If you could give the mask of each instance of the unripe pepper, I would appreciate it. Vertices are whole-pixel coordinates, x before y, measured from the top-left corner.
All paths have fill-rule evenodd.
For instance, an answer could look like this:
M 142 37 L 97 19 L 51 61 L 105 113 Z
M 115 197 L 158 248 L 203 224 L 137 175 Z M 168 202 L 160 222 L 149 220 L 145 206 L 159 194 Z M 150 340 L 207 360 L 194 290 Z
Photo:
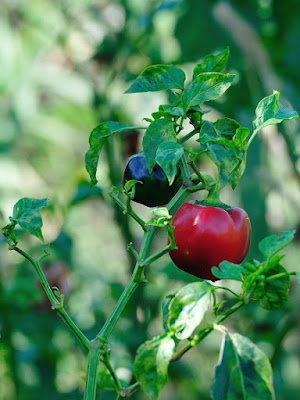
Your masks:
M 174 232 L 175 242 L 178 249 L 170 251 L 169 255 L 178 268 L 195 276 L 202 279 L 206 279 L 214 281 L 218 279 L 211 273 L 211 268 L 218 265 L 225 260 L 238 264 L 243 261 L 249 249 L 251 232 L 251 227 L 250 220 L 246 212 L 242 209 L 237 207 L 227 208 L 198 204 L 194 201 L 189 201 L 181 206 L 173 218 L 172 225 L 175 227 Z
M 130 157 L 125 168 L 124 175 L 124 184 L 130 180 L 137 180 L 143 183 L 142 184 L 138 183 L 135 186 L 135 194 L 133 199 L 134 201 L 145 205 L 149 207 L 161 206 L 167 204 L 173 197 L 182 185 L 182 178 L 180 170 L 176 176 L 174 181 L 170 186 L 167 177 L 160 166 L 157 163 L 150 174 L 146 164 L 145 158 L 141 153 Z

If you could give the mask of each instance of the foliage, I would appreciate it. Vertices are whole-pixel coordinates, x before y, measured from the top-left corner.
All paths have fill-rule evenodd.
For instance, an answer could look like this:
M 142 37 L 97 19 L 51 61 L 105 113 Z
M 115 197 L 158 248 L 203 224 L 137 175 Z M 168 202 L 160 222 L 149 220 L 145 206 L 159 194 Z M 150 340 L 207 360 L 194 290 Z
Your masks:
M 225 2 L 169 1 L 139 3 L 135 1 L 110 3 L 80 2 L 61 4 L 45 1 L 43 5 L 4 1 L 0 21 L 2 44 L 0 54 L 3 76 L 0 93 L 2 104 L 2 133 L 0 137 L 1 164 L 0 182 L 2 227 L 7 223 L 3 215 L 11 215 L 12 206 L 20 197 L 49 198 L 50 202 L 42 212 L 44 221 L 43 232 L 46 243 L 51 242 L 51 255 L 42 263 L 45 273 L 64 295 L 68 310 L 88 338 L 95 336 L 95 320 L 104 323 L 130 274 L 133 253 L 124 250 L 129 241 L 136 246 L 141 240 L 139 232 L 118 207 L 112 204 L 107 193 L 112 184 L 120 188 L 122 171 L 128 156 L 140 150 L 140 132 L 128 130 L 104 140 L 97 177 L 100 183 L 91 192 L 83 161 L 87 145 L 87 132 L 104 121 L 123 121 L 126 126 L 140 127 L 142 116 L 155 121 L 165 111 L 172 116 L 184 117 L 185 111 L 182 106 L 169 106 L 168 101 L 175 104 L 174 92 L 132 95 L 121 95 L 138 73 L 150 65 L 177 64 L 190 80 L 194 74 L 190 63 L 197 64 L 196 75 L 219 65 L 213 72 L 221 73 L 228 59 L 226 46 L 230 45 L 229 73 L 238 75 L 224 96 L 209 103 L 210 113 L 206 115 L 207 105 L 187 112 L 192 127 L 204 118 L 215 123 L 211 140 L 219 139 L 217 119 L 239 120 L 246 136 L 251 127 L 255 106 L 262 97 L 271 97 L 272 89 L 281 90 L 281 102 L 288 108 L 287 97 L 295 109 L 299 109 L 299 60 L 297 56 L 299 16 L 297 2 L 229 2 L 227 11 L 219 6 Z M 34 272 L 16 256 L 8 255 L 2 239 L 0 267 L 0 324 L 1 328 L 0 399 L 36 399 L 42 389 L 44 398 L 82 398 L 84 358 L 72 337 L 50 309 L 41 291 L 37 291 Z M 221 190 L 227 203 L 241 205 L 249 214 L 254 232 L 249 264 L 238 267 L 236 286 L 245 278 L 244 268 L 253 269 L 261 258 L 257 244 L 271 232 L 277 234 L 299 225 L 298 192 L 299 135 L 297 122 L 263 129 L 248 151 L 246 170 L 233 195 L 228 185 Z M 266 351 L 272 362 L 277 399 L 297 399 L 299 391 L 297 368 L 297 306 L 299 298 L 292 279 L 289 301 L 285 308 L 269 312 L 261 309 L 258 301 L 253 301 L 230 318 L 231 329 L 240 332 Z M 146 271 L 148 285 L 140 288 L 126 308 L 110 342 L 114 348 L 111 358 L 124 387 L 133 382 L 130 372 L 137 347 L 154 335 L 158 335 L 159 301 L 168 293 L 193 280 L 162 259 Z M 209 340 L 169 367 L 169 383 L 159 397 L 181 399 L 188 393 L 190 399 L 207 398 L 219 344 Z M 185 142 L 162 142 L 156 152 L 157 163 L 168 163 L 164 168 L 171 180 L 175 170 L 175 156 L 169 164 L 166 151 L 178 150 L 178 160 Z M 191 137 L 188 158 L 214 177 L 215 171 L 204 154 L 194 155 L 198 146 Z M 34 254 L 44 254 L 37 240 L 28 236 L 16 224 L 15 239 Z M 295 240 L 286 250 L 285 268 L 288 272 L 297 267 L 299 235 L 296 231 Z M 289 276 L 257 283 L 257 299 L 274 281 L 274 295 L 278 284 L 287 293 Z M 247 36 L 233 33 L 238 22 L 251 24 L 259 42 Z M 229 292 L 223 292 L 214 305 L 216 310 L 233 304 Z M 280 260 L 273 258 L 275 267 L 270 267 L 270 276 L 282 273 Z M 158 234 L 153 243 L 153 251 L 159 251 L 164 236 Z M 222 153 L 224 147 L 211 141 L 204 146 Z M 110 399 L 115 397 L 101 385 L 100 397 Z M 242 148 L 228 152 L 234 161 L 236 152 L 243 159 Z M 151 116 L 155 101 L 163 105 Z M 144 399 L 144 394 L 137 390 L 133 398 Z M 133 206 L 148 219 L 148 212 Z M 234 186 L 236 178 L 234 172 L 229 180 Z M 244 165 L 242 161 L 236 174 L 240 175 Z M 59 259 L 61 263 L 58 269 L 53 262 Z M 199 363 L 199 358 L 206 366 L 205 371 Z M 227 179 L 225 171 L 220 187 Z M 249 52 L 248 42 L 254 43 Z M 168 226 L 164 219 L 160 226 Z M 203 174 L 208 184 L 210 178 Z M 213 50 L 214 54 L 204 57 Z

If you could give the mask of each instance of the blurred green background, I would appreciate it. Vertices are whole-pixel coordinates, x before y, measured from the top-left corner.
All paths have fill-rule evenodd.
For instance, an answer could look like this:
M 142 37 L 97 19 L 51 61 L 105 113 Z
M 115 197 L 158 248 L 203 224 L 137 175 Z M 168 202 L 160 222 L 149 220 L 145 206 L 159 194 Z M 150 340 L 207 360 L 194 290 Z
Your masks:
M 43 263 L 51 286 L 58 286 L 67 296 L 67 309 L 90 339 L 94 337 L 116 302 L 131 273 L 132 261 L 126 250 L 127 243 L 132 240 L 138 247 L 142 232 L 114 206 L 107 194 L 112 184 L 121 187 L 122 172 L 128 156 L 140 150 L 141 138 L 137 132 L 112 138 L 102 153 L 98 171 L 99 186 L 90 192 L 84 162 L 90 132 L 100 121 L 111 120 L 140 125 L 143 117 L 148 117 L 166 97 L 165 93 L 122 95 L 133 79 L 146 66 L 157 63 L 176 63 L 190 75 L 194 65 L 206 55 L 230 46 L 231 54 L 228 70 L 237 76 L 232 87 L 220 101 L 210 103 L 212 119 L 225 115 L 250 128 L 257 102 L 275 89 L 281 92 L 281 101 L 300 112 L 300 29 L 300 3 L 296 0 L 247 0 L 241 1 L 175 0 L 148 1 L 134 0 L 105 1 L 79 0 L 2 0 L 0 6 L 0 223 L 4 226 L 16 201 L 21 197 L 50 198 L 49 206 L 43 214 L 45 242 L 51 244 L 51 256 Z M 30 265 L 19 256 L 8 251 L 6 243 L 0 238 L 0 400 L 27 400 L 44 399 L 82 399 L 86 361 L 81 349 L 64 324 L 49 307 Z M 247 170 L 236 191 L 225 189 L 222 201 L 245 208 L 252 222 L 253 236 L 250 257 L 259 257 L 258 242 L 268 234 L 298 228 L 295 242 L 289 246 L 284 264 L 289 271 L 299 271 L 300 247 L 300 137 L 298 120 L 263 130 L 249 151 Z M 229 329 L 248 336 L 266 352 L 272 361 L 277 399 L 299 400 L 300 396 L 300 353 L 299 288 L 293 278 L 289 303 L 283 311 L 264 311 L 254 302 L 225 322 Z M 162 331 L 160 304 L 164 296 L 195 279 L 176 269 L 167 255 L 147 271 L 148 284 L 134 295 L 111 338 L 113 364 L 120 378 L 131 383 L 134 352 L 141 343 Z M 221 340 L 220 334 L 214 333 L 180 361 L 171 365 L 169 381 L 161 396 L 161 400 L 209 400 L 209 390 Z M 20 246 L 38 256 L 44 250 L 38 240 L 19 233 Z M 114 392 L 104 389 L 99 392 L 100 399 L 115 399 Z M 154 246 L 162 248 L 166 236 L 157 236 Z M 136 204 L 135 210 L 148 217 L 149 210 Z M 145 399 L 139 391 L 133 399 Z

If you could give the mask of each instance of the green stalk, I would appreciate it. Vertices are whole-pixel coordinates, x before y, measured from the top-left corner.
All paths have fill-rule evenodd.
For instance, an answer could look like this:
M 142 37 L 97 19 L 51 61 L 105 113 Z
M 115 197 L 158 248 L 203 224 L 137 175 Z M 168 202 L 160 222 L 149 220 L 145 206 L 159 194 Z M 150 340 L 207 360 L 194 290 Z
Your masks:
M 40 280 L 44 290 L 52 306 L 52 309 L 56 310 L 60 316 L 69 327 L 73 333 L 81 343 L 85 350 L 89 351 L 90 347 L 89 339 L 84 335 L 74 322 L 68 314 L 64 308 L 62 303 L 57 299 L 48 283 L 43 271 L 38 261 L 30 255 L 24 251 L 17 247 L 14 247 L 14 250 L 20 254 L 32 264 Z
M 106 321 L 104 325 L 97 336 L 103 340 L 107 340 L 115 326 L 121 314 L 132 295 L 139 285 L 145 282 L 144 275 L 144 267 L 137 262 L 130 281 L 126 288 L 124 290 L 111 314 Z M 143 241 L 139 255 L 140 260 L 143 260 L 147 256 L 151 242 L 157 230 L 152 228 L 145 232 Z
M 93 347 L 91 348 L 88 356 L 88 360 L 87 377 L 84 395 L 84 400 L 95 400 L 96 396 L 96 390 L 97 378 L 99 361 L 101 352 L 101 348 L 97 346 L 98 347 Z

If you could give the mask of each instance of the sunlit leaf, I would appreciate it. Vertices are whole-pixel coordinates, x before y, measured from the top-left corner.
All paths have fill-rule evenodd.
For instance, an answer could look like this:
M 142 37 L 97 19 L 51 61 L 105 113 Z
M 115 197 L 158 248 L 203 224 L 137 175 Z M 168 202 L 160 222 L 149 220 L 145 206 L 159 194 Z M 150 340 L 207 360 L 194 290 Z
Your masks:
M 149 92 L 150 91 L 160 91 L 170 89 L 184 89 L 185 74 L 182 70 L 172 65 L 162 65 L 156 65 L 150 66 L 143 70 L 125 93 Z
M 218 365 L 215 370 L 215 378 L 211 387 L 211 392 L 213 400 L 255 400 L 259 399 L 270 400 L 275 400 L 273 386 L 272 369 L 269 361 L 266 355 L 252 342 L 247 338 L 236 333 L 234 334 L 227 333 L 224 338 L 220 354 L 220 360 Z
M 136 379 L 140 384 L 144 392 L 150 400 L 155 400 L 158 398 L 159 394 L 167 382 L 168 376 L 168 365 L 175 351 L 175 341 L 169 333 L 165 333 L 148 341 L 141 345 L 138 350 L 134 365 L 134 374 Z
M 209 306 L 211 299 L 211 293 L 212 287 L 207 281 L 202 281 L 189 284 L 185 286 L 175 294 L 175 296 L 171 301 L 169 307 L 169 315 L 168 324 L 170 331 L 173 331 L 178 339 L 182 340 L 188 338 L 200 323 Z
M 195 77 L 195 78 L 185 89 L 182 96 L 182 100 L 183 106 L 185 111 L 189 110 L 192 106 L 202 105 L 201 104 L 207 101 L 214 100 L 220 97 L 230 86 L 234 78 L 234 75 L 228 74 L 224 74 L 212 72 L 206 72 L 208 73 L 203 73 Z
M 298 118 L 298 113 L 291 109 L 285 107 L 279 103 L 279 99 L 280 93 L 276 91 L 276 93 L 262 99 L 259 103 L 256 109 L 256 118 L 253 122 L 253 126 L 254 132 L 256 132 L 265 127 L 271 125 L 277 124 L 285 120 L 289 120 L 291 119 Z
M 216 55 L 209 55 L 205 56 L 203 61 L 195 67 L 193 74 L 194 78 L 201 73 L 206 72 L 221 72 L 225 67 L 227 63 L 230 54 L 229 47 L 225 49 L 220 53 Z
M 288 230 L 283 233 L 280 237 L 276 235 L 272 235 L 265 238 L 259 243 L 259 248 L 265 258 L 270 258 L 270 257 L 278 252 L 288 245 L 293 239 L 295 234 L 295 230 Z

